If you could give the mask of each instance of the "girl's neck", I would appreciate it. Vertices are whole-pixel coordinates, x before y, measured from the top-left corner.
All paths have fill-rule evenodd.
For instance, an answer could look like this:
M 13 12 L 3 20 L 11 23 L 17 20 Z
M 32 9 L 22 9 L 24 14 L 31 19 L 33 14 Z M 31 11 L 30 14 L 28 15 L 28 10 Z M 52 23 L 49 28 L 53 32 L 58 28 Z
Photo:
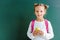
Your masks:
M 40 22 L 44 21 L 44 18 L 37 18 L 36 21 Z

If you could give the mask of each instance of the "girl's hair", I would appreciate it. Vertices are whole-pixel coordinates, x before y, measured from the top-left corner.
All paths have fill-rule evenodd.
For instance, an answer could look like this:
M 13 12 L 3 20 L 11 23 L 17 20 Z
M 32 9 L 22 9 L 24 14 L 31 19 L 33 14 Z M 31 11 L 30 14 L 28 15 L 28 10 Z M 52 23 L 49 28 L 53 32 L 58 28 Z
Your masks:
M 34 3 L 34 9 L 35 11 L 35 7 L 40 6 L 44 6 L 45 9 L 48 9 L 49 7 L 50 6 L 40 3 L 42 4 Z

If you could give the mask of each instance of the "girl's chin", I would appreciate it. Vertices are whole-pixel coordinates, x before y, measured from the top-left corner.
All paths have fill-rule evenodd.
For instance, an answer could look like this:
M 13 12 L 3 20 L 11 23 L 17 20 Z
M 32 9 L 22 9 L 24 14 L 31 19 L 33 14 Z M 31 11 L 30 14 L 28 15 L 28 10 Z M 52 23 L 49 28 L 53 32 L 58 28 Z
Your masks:
M 37 18 L 43 18 L 43 16 L 37 16 Z
M 43 17 L 38 17 L 36 18 L 41 19 Z
M 40 16 L 36 16 L 39 18 L 44 17 L 42 15 Z

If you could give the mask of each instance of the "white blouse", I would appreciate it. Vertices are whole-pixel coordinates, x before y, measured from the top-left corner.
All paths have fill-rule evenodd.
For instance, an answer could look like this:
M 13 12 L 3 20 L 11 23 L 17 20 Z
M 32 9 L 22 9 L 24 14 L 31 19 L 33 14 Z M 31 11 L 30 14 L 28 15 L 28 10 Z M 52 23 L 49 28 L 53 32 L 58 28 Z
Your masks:
M 36 27 L 39 27 L 41 31 L 42 30 L 44 33 L 44 35 L 42 36 L 33 36 L 33 34 L 31 32 L 31 23 L 33 22 L 30 22 L 29 27 L 27 32 L 27 36 L 32 40 L 49 40 L 53 38 L 54 36 L 54 35 L 51 23 L 50 22 L 49 20 L 48 23 L 48 29 L 49 33 L 47 33 L 46 26 L 44 21 L 40 22 L 39 22 L 35 20 L 34 26 L 34 30 L 32 31 L 34 31 Z

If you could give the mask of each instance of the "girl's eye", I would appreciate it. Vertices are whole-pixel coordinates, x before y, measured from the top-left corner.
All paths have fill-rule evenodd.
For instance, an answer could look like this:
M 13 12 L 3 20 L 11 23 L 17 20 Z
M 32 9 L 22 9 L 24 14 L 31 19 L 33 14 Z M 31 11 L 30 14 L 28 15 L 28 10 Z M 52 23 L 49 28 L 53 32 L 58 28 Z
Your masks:
M 44 12 L 42 10 L 39 12 Z
M 38 12 L 40 11 L 35 11 Z

